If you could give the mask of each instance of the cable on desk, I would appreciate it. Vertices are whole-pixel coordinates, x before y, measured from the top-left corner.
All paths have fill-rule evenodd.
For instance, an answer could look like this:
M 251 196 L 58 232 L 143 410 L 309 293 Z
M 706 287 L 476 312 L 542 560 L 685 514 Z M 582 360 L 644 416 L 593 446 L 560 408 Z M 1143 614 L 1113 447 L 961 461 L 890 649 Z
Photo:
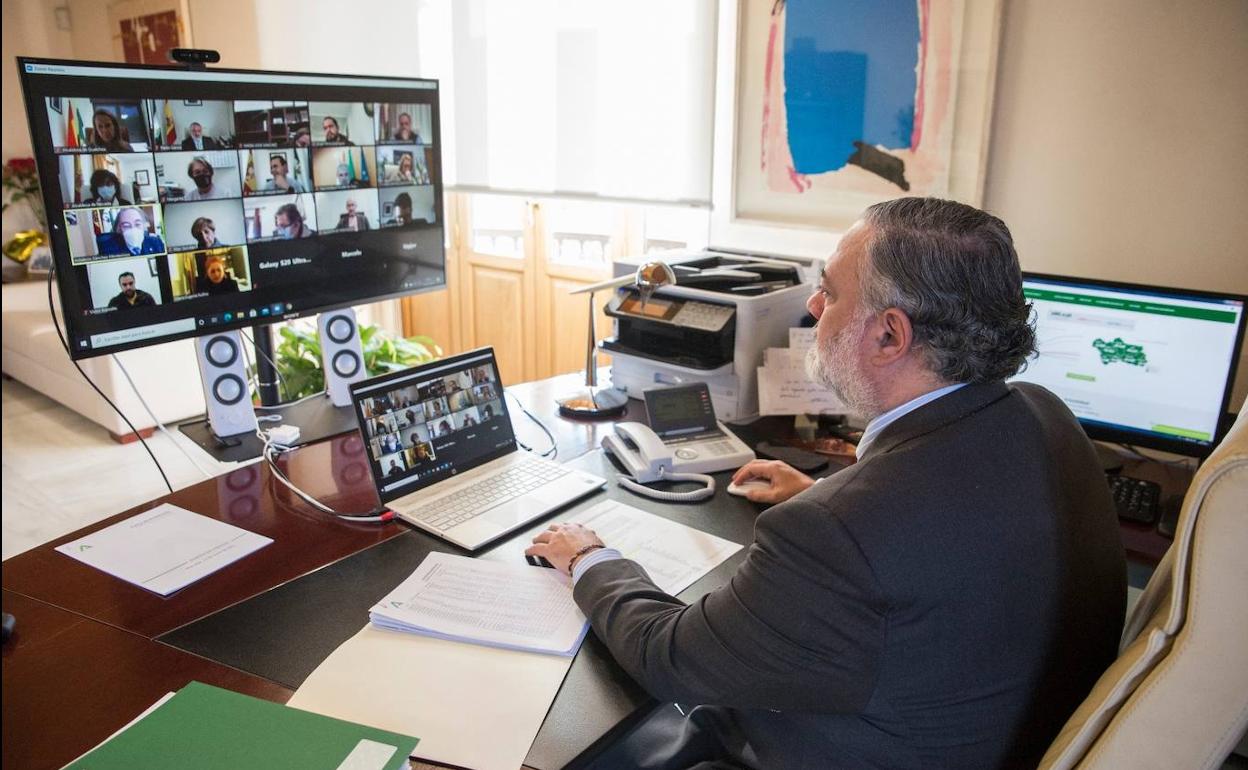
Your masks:
M 509 395 L 524 414 L 537 425 L 546 435 L 550 441 L 551 446 L 538 455 L 544 458 L 548 458 L 553 461 L 557 458 L 558 449 L 556 440 L 552 433 L 542 421 L 529 412 L 520 399 L 516 396 L 508 389 L 504 388 L 504 394 Z M 517 438 L 517 444 L 523 449 L 527 451 L 536 453 L 534 449 L 522 442 Z
M 302 490 L 291 481 L 276 463 L 276 456 L 289 451 L 293 448 L 275 443 L 265 430 L 256 429 L 257 436 L 264 444 L 262 454 L 276 479 L 306 502 L 318 510 L 341 519 L 354 522 L 386 522 L 395 518 L 395 513 L 383 507 L 379 507 L 364 513 L 345 513 L 334 510 Z
M 92 388 L 121 418 L 137 438 L 144 448 L 155 465 L 170 494 L 174 491 L 170 482 L 161 464 L 145 440 L 130 420 L 126 416 L 91 379 L 73 356 L 56 314 L 52 294 L 52 284 L 56 271 L 56 263 L 54 259 L 52 266 L 49 271 L 47 283 L 47 298 L 50 315 L 53 321 L 55 330 L 60 341 L 71 362 L 83 378 Z
M 276 362 L 269 356 L 262 351 L 245 329 L 239 329 L 240 333 L 251 345 L 258 355 L 262 356 L 272 367 L 278 383 L 286 397 L 290 397 L 290 390 Z M 255 369 L 255 380 L 257 387 L 259 391 L 259 379 L 258 366 Z M 298 403 L 305 399 L 300 399 L 297 401 L 280 405 L 283 407 Z
M 192 464 L 207 478 L 213 478 L 214 474 L 200 465 L 198 461 L 177 441 L 173 435 L 159 419 L 144 398 L 137 386 L 116 354 L 110 354 L 110 356 L 125 378 L 140 403 L 144 408 L 155 425 Z

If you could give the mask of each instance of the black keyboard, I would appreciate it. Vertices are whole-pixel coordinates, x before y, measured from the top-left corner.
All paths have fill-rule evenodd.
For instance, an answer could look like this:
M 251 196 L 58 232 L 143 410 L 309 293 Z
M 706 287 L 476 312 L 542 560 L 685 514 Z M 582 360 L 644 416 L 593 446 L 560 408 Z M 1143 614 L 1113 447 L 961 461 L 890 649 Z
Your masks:
M 1157 518 L 1160 508 L 1161 487 L 1157 483 L 1136 478 L 1114 474 L 1107 474 L 1107 479 L 1118 516 L 1123 519 L 1151 525 Z

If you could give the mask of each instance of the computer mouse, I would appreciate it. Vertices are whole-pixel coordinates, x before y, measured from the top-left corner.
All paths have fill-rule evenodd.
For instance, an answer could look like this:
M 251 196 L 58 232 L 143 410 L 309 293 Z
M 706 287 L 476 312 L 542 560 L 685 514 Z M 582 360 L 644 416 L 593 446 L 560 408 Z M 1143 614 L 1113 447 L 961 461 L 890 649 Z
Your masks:
M 771 487 L 770 482 L 766 480 L 758 478 L 751 478 L 739 483 L 730 483 L 726 490 L 730 494 L 743 497 L 747 497 L 747 492 L 752 489 L 766 489 Z
M 525 559 L 528 564 L 532 566 L 539 566 L 553 569 L 554 567 L 546 558 L 534 555 L 526 555 Z

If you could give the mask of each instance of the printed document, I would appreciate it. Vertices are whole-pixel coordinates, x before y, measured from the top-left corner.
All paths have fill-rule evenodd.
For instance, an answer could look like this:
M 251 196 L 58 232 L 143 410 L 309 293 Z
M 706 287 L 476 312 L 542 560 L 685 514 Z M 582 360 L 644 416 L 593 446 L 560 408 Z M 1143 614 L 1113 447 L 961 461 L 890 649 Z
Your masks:
M 741 545 L 614 500 L 606 500 L 568 517 L 565 523 L 579 523 L 593 530 L 610 547 L 619 550 L 624 557 L 640 564 L 663 591 L 675 595 L 687 588 L 718 565 L 741 549 Z M 547 528 L 547 522 L 489 554 L 484 558 L 523 562 L 523 550 L 530 544 L 532 536 Z M 553 573 L 553 569 L 528 567 Z
M 217 571 L 271 543 L 271 539 L 206 516 L 166 503 L 76 540 L 56 547 L 57 551 L 95 568 L 145 589 L 166 596 Z
M 553 570 L 534 570 L 520 560 L 510 564 L 435 552 L 428 555 L 415 572 L 370 611 L 370 621 L 378 627 L 479 644 L 569 656 L 575 653 L 589 626 L 573 600 L 568 579 Z
M 815 343 L 815 328 L 790 328 L 789 348 L 769 348 L 764 351 L 764 366 L 757 368 L 759 406 L 760 415 L 834 414 L 848 414 L 848 409 L 828 388 L 811 380 L 805 370 L 805 360 L 808 352 Z

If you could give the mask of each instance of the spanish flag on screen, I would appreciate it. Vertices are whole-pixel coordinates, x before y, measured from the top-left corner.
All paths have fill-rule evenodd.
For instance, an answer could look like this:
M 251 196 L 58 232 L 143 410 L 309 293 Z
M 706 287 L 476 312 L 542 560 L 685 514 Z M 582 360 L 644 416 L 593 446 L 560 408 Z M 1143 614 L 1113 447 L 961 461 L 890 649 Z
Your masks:
M 247 164 L 244 182 L 244 189 L 249 192 L 255 192 L 257 189 L 257 182 L 255 174 L 254 153 L 249 148 Z
M 170 101 L 166 101 L 164 108 L 165 142 L 166 146 L 172 146 L 176 144 L 177 138 L 173 114 Z
M 66 137 L 64 146 L 68 148 L 75 148 L 80 146 L 78 142 L 74 108 L 72 104 L 67 101 L 66 106 L 67 116 Z

